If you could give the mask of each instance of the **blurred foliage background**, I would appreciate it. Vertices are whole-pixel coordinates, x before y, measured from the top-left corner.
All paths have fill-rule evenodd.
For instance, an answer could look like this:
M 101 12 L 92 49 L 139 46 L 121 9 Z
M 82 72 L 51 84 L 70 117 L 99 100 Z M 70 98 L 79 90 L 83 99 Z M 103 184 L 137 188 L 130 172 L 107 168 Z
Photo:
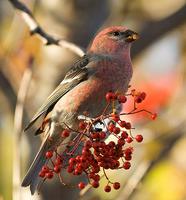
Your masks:
M 102 180 L 102 185 L 98 190 L 91 189 L 80 199 L 95 200 L 150 200 L 186 200 L 186 140 L 185 135 L 186 103 L 186 4 L 185 0 L 112 0 L 22 0 L 32 11 L 37 20 L 47 33 L 63 38 L 80 46 L 86 48 L 94 35 L 99 29 L 111 25 L 125 25 L 139 33 L 142 37 L 132 46 L 132 57 L 134 69 L 134 75 L 131 83 L 132 87 L 144 91 L 148 94 L 147 99 L 142 106 L 154 112 L 158 112 L 158 119 L 152 122 L 146 115 L 141 115 L 131 118 L 137 128 L 136 133 L 140 132 L 144 137 L 144 143 L 137 145 L 131 171 L 111 171 L 108 176 L 122 183 L 122 187 L 119 191 L 106 194 L 102 191 L 105 180 Z M 23 127 L 48 95 L 63 78 L 70 65 L 79 57 L 67 49 L 56 46 L 45 46 L 37 36 L 30 36 L 29 29 L 21 17 L 8 0 L 0 0 L 0 7 L 0 133 L 0 200 L 18 199 L 12 191 L 16 189 L 13 183 L 13 164 L 18 161 L 13 159 L 15 140 L 14 114 L 18 90 L 24 73 L 28 68 L 30 57 L 34 59 L 32 67 L 32 76 L 25 104 L 23 120 Z M 21 188 L 21 199 L 38 199 L 42 200 L 55 199 L 79 199 L 78 191 L 63 187 L 57 180 L 44 186 L 41 190 L 41 194 L 31 197 L 28 188 Z M 19 146 L 17 147 L 21 152 L 21 178 L 25 174 L 39 147 L 40 137 L 34 137 L 31 130 L 29 134 L 21 133 Z

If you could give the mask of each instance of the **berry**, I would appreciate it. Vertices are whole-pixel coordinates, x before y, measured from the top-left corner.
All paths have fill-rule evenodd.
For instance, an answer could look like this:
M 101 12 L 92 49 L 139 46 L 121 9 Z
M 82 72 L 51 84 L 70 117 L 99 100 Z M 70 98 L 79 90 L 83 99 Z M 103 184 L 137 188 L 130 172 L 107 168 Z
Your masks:
M 79 155 L 77 155 L 75 159 L 76 162 L 80 162 L 81 160 L 81 156 Z M 85 152 L 88 150 L 84 148 L 83 149 L 82 151 Z
M 108 144 L 108 147 L 111 148 L 115 146 L 115 142 L 114 141 L 110 141 Z
M 43 166 L 41 171 L 45 173 L 49 172 L 49 170 L 48 166 L 45 165 Z
M 66 129 L 62 131 L 61 136 L 64 137 L 68 137 L 70 135 L 70 131 L 67 129 Z
M 129 147 L 125 149 L 124 152 L 126 155 L 131 155 L 132 154 L 134 150 L 133 147 Z
M 113 121 L 118 122 L 120 119 L 119 115 L 115 114 L 112 114 L 112 120 L 115 120 Z
M 126 159 L 124 160 L 130 161 L 132 158 L 131 154 L 125 154 L 124 158 Z
M 100 132 L 99 135 L 100 139 L 105 139 L 106 137 L 106 133 L 104 132 Z
M 139 143 L 143 141 L 143 136 L 141 135 L 136 135 L 135 138 L 138 143 L 139 141 Z
M 121 125 L 119 126 L 123 128 L 124 126 L 125 128 L 126 122 L 125 121 L 121 121 L 117 124 Z
M 119 127 L 115 127 L 114 126 L 113 131 L 115 134 L 119 134 L 120 132 L 120 128 Z
M 112 99 L 115 100 L 117 99 L 117 94 L 113 93 L 113 95 Z
M 111 132 L 113 132 L 113 130 L 115 126 L 113 123 L 110 123 L 108 127 L 108 130 Z
M 128 169 L 131 167 L 131 163 L 127 161 L 123 163 L 123 168 L 127 170 Z
M 70 173 L 72 173 L 74 170 L 72 166 L 68 166 L 67 168 L 67 172 Z
M 112 92 L 108 92 L 105 97 L 107 101 L 111 101 L 112 99 L 112 95 L 113 93 Z
M 111 191 L 111 187 L 108 185 L 106 185 L 104 189 L 105 192 L 110 192 Z
M 128 131 L 129 130 L 131 129 L 131 123 L 130 122 L 126 122 L 125 127 Z
M 82 121 L 79 123 L 79 127 L 82 131 L 83 130 L 86 128 L 87 125 L 88 124 Z
M 89 140 L 88 139 L 85 143 L 84 147 L 89 149 L 90 148 L 92 147 L 92 142 Z
M 89 173 L 88 177 L 91 179 L 93 179 L 95 175 L 94 173 Z
M 81 163 L 85 163 L 87 159 L 87 157 L 85 156 L 81 156 L 80 161 Z
M 123 146 L 125 144 L 125 140 L 121 138 L 119 139 L 118 140 L 118 144 L 119 146 Z
M 124 130 L 121 134 L 121 136 L 124 140 L 125 139 L 128 137 L 128 133 L 125 131 Z
M 140 97 L 142 96 L 136 96 L 135 99 L 136 104 L 137 103 L 140 103 L 144 100 Z
M 60 173 L 61 169 L 61 167 L 57 165 L 53 167 L 55 168 L 53 169 L 55 173 Z
M 98 188 L 99 186 L 99 182 L 97 181 L 93 181 L 91 185 L 93 186 L 91 187 Z
M 46 178 L 51 179 L 53 178 L 53 172 L 49 171 L 51 172 L 46 173 L 45 177 L 46 175 Z
M 63 160 L 62 159 L 62 158 L 58 156 L 55 161 L 56 166 L 57 165 L 61 165 Z
M 100 167 L 98 165 L 92 169 L 93 174 L 94 173 L 98 173 L 100 171 Z M 98 183 L 99 185 L 99 182 Z
M 117 99 L 117 95 L 112 92 L 108 92 L 105 97 L 106 97 L 106 99 L 108 102 L 113 100 Z
M 40 171 L 39 174 L 40 177 L 43 178 L 45 177 L 45 172 L 44 171 Z
M 95 132 L 91 134 L 91 138 L 94 139 L 99 139 L 99 133 L 97 132 Z
M 83 148 L 82 151 L 82 155 L 87 156 L 89 156 L 91 153 L 91 151 L 85 148 Z M 81 159 L 81 157 L 77 157 L 80 159 L 78 161 L 82 160 Z
M 130 143 L 134 140 L 129 136 L 125 139 L 127 143 Z
M 82 169 L 77 167 L 76 167 L 74 171 L 74 175 L 78 175 L 82 174 Z
M 100 180 L 100 176 L 97 174 L 93 177 L 94 181 L 99 181 Z
M 118 98 L 118 102 L 120 103 L 124 103 L 128 100 L 127 99 L 125 95 L 119 95 Z
M 119 182 L 115 182 L 113 185 L 113 187 L 116 191 L 117 190 L 120 188 L 120 183 Z
M 76 163 L 76 159 L 74 158 L 70 158 L 69 161 L 69 165 L 74 165 Z
M 85 187 L 85 183 L 81 182 L 78 184 L 78 188 L 80 189 L 84 189 Z
M 47 159 L 51 158 L 53 156 L 53 152 L 51 151 L 47 151 L 45 155 Z
M 151 119 L 154 120 L 157 118 L 157 113 L 155 113 L 151 115 Z

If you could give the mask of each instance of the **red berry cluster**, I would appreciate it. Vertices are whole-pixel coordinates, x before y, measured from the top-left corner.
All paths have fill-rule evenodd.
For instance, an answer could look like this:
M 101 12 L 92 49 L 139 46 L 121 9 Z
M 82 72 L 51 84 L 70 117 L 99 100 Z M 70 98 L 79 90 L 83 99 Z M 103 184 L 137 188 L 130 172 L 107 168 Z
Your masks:
M 108 102 L 118 100 L 118 103 L 125 103 L 127 101 L 127 97 L 124 95 L 111 92 L 108 92 L 106 95 L 106 99 Z
M 52 179 L 54 175 L 55 172 L 57 174 L 61 172 L 62 166 L 62 160 L 61 156 L 56 156 L 55 160 L 53 161 L 52 162 L 53 166 L 52 164 L 53 167 L 50 167 L 46 165 L 44 165 L 39 173 L 39 176 L 42 178 L 48 179 Z M 48 159 L 52 159 L 53 155 L 53 152 L 51 151 L 47 151 L 45 155 L 46 158 Z
M 131 89 L 131 94 L 134 98 L 135 103 L 140 103 L 145 100 L 146 96 L 146 93 L 144 92 L 137 92 L 134 88 L 132 91 Z
M 61 170 L 66 170 L 70 174 L 75 176 L 79 176 L 86 173 L 87 178 L 87 182 L 81 182 L 76 186 L 80 189 L 83 189 L 89 183 L 93 188 L 98 188 L 100 184 L 100 172 L 103 171 L 104 175 L 108 182 L 104 189 L 105 192 L 110 192 L 112 188 L 116 190 L 120 188 L 120 182 L 111 182 L 109 178 L 106 173 L 106 170 L 117 170 L 121 169 L 128 170 L 131 166 L 132 155 L 134 150 L 134 148 L 130 145 L 135 141 L 139 143 L 143 141 L 143 137 L 140 133 L 134 136 L 132 134 L 132 126 L 130 122 L 125 121 L 120 118 L 122 114 L 124 115 L 133 114 L 140 112 L 142 112 L 137 110 L 136 105 L 134 105 L 134 109 L 128 113 L 124 113 L 118 114 L 114 112 L 110 114 L 101 113 L 96 119 L 91 122 L 83 121 L 79 123 L 79 130 L 73 130 L 73 132 L 77 132 L 78 137 L 69 142 L 68 145 L 69 149 L 67 149 L 61 154 L 58 153 L 57 150 L 53 151 L 47 151 L 45 157 L 50 160 L 51 165 L 49 164 L 43 166 L 39 174 L 40 177 L 44 179 L 52 179 L 55 173 L 61 176 Z M 109 104 L 114 101 L 121 104 L 125 103 L 127 101 L 127 97 L 124 95 L 111 92 L 106 93 L 106 99 Z M 144 92 L 137 92 L 133 89 L 129 95 L 133 97 L 136 104 L 141 103 L 145 99 L 146 95 Z M 105 126 L 106 130 L 105 131 L 101 130 L 95 130 L 94 127 L 98 121 L 104 120 L 105 119 L 110 119 L 109 124 Z M 63 130 L 60 137 L 66 138 L 71 134 L 71 130 L 67 129 Z M 106 142 L 106 138 L 110 135 L 114 135 L 116 139 L 115 141 Z M 141 110 L 151 114 L 152 119 L 156 119 L 157 115 L 145 110 Z

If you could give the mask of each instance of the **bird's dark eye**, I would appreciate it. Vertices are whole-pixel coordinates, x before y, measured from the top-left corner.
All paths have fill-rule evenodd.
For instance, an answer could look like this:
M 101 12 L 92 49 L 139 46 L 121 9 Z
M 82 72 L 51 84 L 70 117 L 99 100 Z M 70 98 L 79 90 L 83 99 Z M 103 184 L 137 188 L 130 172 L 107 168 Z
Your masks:
M 112 35 L 115 36 L 119 36 L 120 34 L 120 32 L 118 31 L 112 32 Z

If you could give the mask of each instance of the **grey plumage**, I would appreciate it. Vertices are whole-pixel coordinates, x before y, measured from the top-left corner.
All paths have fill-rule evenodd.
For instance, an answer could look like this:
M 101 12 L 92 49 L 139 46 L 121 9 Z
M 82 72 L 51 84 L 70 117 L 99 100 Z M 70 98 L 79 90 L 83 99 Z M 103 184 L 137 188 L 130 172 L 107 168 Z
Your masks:
M 21 186 L 26 187 L 30 185 L 30 190 L 32 195 L 33 195 L 37 188 L 41 180 L 41 179 L 38 175 L 41 170 L 43 165 L 45 164 L 47 160 L 46 159 L 45 154 L 48 150 L 48 146 L 47 137 L 43 142 L 33 162 L 23 180 Z
M 25 127 L 24 131 L 28 130 L 35 122 L 35 121 L 43 115 L 47 115 L 50 112 L 57 101 L 70 90 L 74 87 L 78 85 L 81 81 L 86 80 L 88 72 L 87 71 L 86 66 L 89 62 L 89 57 L 88 55 L 84 55 L 78 62 L 76 62 L 69 72 L 66 75 L 64 79 L 58 86 L 45 101 L 41 107 L 39 109 L 31 120 L 29 124 Z M 67 81 L 70 80 L 72 81 Z M 73 82 L 72 80 L 73 78 Z

